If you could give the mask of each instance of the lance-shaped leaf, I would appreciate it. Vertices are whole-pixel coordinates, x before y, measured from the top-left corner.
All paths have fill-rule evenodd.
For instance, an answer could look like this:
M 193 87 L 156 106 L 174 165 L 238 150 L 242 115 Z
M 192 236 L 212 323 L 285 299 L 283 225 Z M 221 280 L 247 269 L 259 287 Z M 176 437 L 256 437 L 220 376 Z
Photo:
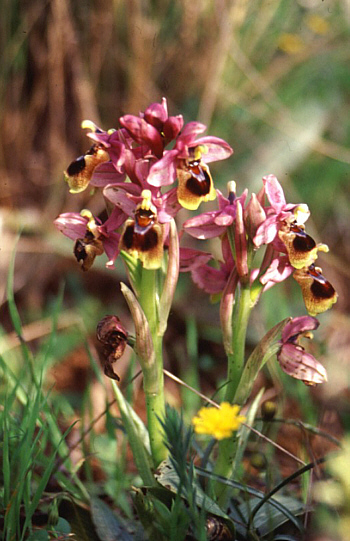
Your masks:
M 125 251 L 121 250 L 120 254 L 124 261 L 126 266 L 128 277 L 136 294 L 138 295 L 140 290 L 141 279 L 142 271 L 142 264 L 140 260 L 134 257 Z
M 179 271 L 179 241 L 176 225 L 173 218 L 170 223 L 169 238 L 169 256 L 166 276 L 160 300 L 159 311 L 159 335 L 162 337 L 167 327 L 167 322 L 171 307 L 178 279 Z
M 287 318 L 271 329 L 257 345 L 248 359 L 245 365 L 239 385 L 233 402 L 239 405 L 243 405 L 245 402 L 251 391 L 256 378 L 259 372 L 269 358 L 277 353 L 281 346 L 281 334 L 284 328 L 291 319 L 292 318 Z
M 151 470 L 152 466 L 152 461 L 150 453 L 150 445 L 148 433 L 143 423 L 131 406 L 124 397 L 115 380 L 111 380 L 114 393 L 122 419 L 124 427 L 127 433 L 130 446 L 131 447 L 135 464 L 144 483 L 149 486 L 153 486 L 155 483 L 153 475 Z
M 147 319 L 141 306 L 132 291 L 123 283 L 121 283 L 121 290 L 127 303 L 132 316 L 135 328 L 136 341 L 135 350 L 139 359 L 142 369 L 149 370 L 155 363 L 155 355 L 152 337 Z

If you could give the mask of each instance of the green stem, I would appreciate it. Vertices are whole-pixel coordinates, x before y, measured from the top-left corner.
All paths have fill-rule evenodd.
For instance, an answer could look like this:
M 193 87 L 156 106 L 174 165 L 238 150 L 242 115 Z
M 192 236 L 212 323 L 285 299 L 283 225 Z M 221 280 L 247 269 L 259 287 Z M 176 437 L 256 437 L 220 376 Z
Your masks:
M 233 317 L 232 354 L 228 356 L 228 382 L 226 388 L 225 401 L 232 402 L 236 392 L 242 373 L 244 366 L 245 347 L 247 327 L 252 307 L 251 302 L 249 286 L 243 287 L 241 285 L 241 293 L 238 306 L 236 312 L 236 317 Z
M 245 286 L 241 285 L 239 305 L 235 307 L 235 313 L 233 317 L 232 350 L 233 353 L 228 356 L 228 382 L 224 400 L 232 403 L 241 378 L 244 366 L 245 347 L 247 327 L 252 306 L 249 285 Z M 233 471 L 234 461 L 237 449 L 238 442 L 237 433 L 230 438 L 225 439 L 219 442 L 217 460 L 215 466 L 214 473 L 227 478 L 231 477 Z M 218 501 L 223 508 L 226 504 L 229 487 L 217 481 L 214 486 L 214 490 Z
M 156 271 L 142 268 L 142 274 L 139 301 L 147 319 L 152 337 L 155 354 L 155 362 L 147 364 L 143 367 L 144 387 L 146 398 L 146 406 L 151 450 L 155 468 L 167 457 L 167 449 L 164 442 L 164 434 L 161 423 L 165 417 L 164 379 L 163 372 L 162 338 L 158 333 L 158 303 L 156 283 Z

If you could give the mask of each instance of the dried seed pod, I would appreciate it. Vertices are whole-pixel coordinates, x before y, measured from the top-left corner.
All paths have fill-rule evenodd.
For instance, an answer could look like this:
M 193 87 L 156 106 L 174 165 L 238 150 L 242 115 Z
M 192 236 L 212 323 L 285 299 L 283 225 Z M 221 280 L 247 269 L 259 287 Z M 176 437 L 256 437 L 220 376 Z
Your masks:
M 119 376 L 113 371 L 112 364 L 120 358 L 124 353 L 128 338 L 128 333 L 118 317 L 114 315 L 107 315 L 97 324 L 96 334 L 97 338 L 103 345 L 104 367 L 104 374 L 113 379 L 120 380 Z

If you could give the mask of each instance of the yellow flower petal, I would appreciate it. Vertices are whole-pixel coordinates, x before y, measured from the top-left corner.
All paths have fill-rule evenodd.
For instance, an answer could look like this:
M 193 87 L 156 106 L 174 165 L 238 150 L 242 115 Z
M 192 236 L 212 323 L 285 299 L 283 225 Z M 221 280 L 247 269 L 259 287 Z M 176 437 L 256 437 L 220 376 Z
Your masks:
M 199 434 L 208 434 L 219 440 L 232 436 L 233 432 L 239 429 L 240 425 L 247 419 L 243 415 L 239 415 L 240 407 L 237 405 L 232 405 L 227 402 L 223 402 L 219 408 L 211 407 L 207 407 L 201 408 L 198 413 L 193 419 L 192 422 L 195 432 Z

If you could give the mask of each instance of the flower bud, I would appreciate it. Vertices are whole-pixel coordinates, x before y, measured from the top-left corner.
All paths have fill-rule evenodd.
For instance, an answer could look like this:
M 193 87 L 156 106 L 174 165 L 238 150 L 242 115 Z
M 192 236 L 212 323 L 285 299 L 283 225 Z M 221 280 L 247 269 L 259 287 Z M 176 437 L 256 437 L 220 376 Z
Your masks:
M 252 193 L 250 200 L 244 212 L 244 217 L 247 229 L 248 234 L 251 239 L 255 237 L 258 227 L 263 223 L 266 218 L 266 214 L 255 193 Z
M 261 406 L 261 414 L 264 421 L 270 421 L 274 418 L 277 411 L 277 407 L 276 402 L 275 402 L 271 400 L 266 400 Z
M 247 248 L 247 244 L 245 227 L 243 219 L 243 210 L 241 202 L 237 199 L 236 204 L 235 236 L 236 263 L 237 271 L 240 278 L 246 279 L 248 275 Z
M 154 103 L 147 107 L 144 113 L 144 119 L 158 130 L 161 131 L 164 123 L 168 116 L 167 111 L 167 105 L 166 100 L 167 99 L 163 98 L 162 103 Z

